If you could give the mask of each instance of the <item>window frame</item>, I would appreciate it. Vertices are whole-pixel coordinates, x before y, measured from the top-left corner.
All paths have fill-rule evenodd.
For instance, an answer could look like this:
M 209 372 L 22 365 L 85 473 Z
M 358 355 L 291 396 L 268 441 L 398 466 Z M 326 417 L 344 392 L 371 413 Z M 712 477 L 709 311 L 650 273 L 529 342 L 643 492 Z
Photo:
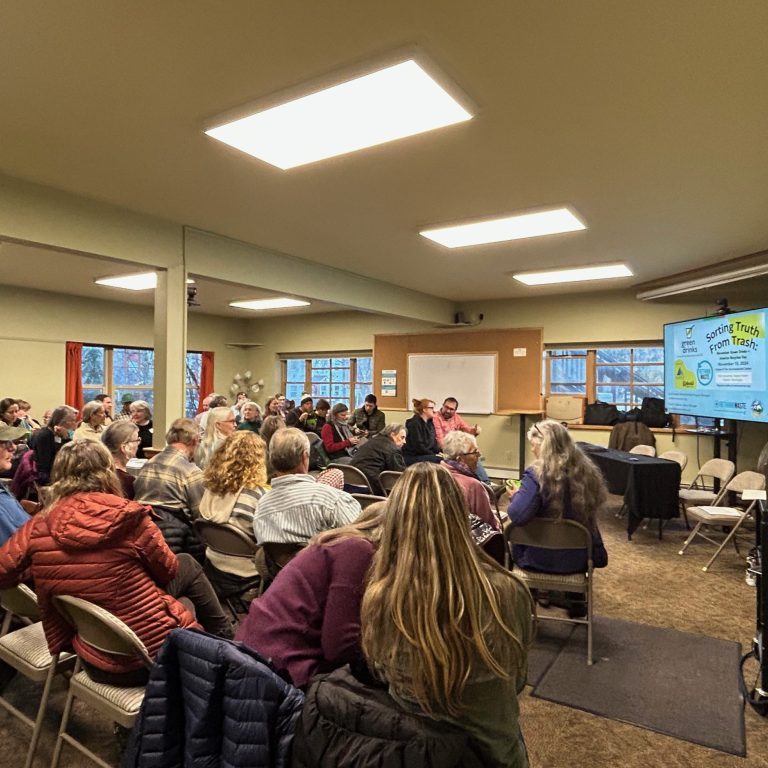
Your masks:
M 358 360 L 362 358 L 371 358 L 371 376 L 373 380 L 373 355 L 371 350 L 291 353 L 279 354 L 281 391 L 289 400 L 288 391 L 289 385 L 302 384 L 302 392 L 312 393 L 312 385 L 326 382 L 312 382 L 312 374 L 314 370 L 326 370 L 325 367 L 316 367 L 312 365 L 313 360 L 328 359 L 330 364 L 327 370 L 332 372 L 334 368 L 332 363 L 333 359 L 350 359 L 349 378 L 342 382 L 334 382 L 332 373 L 330 373 L 328 384 L 329 390 L 335 384 L 342 384 L 349 387 L 350 394 L 349 399 L 320 395 L 312 395 L 315 402 L 322 397 L 330 402 L 332 406 L 340 402 L 347 404 L 351 411 L 357 408 L 358 399 L 362 402 L 365 396 L 373 391 L 373 381 L 358 381 Z M 304 360 L 304 380 L 300 382 L 292 379 L 288 381 L 288 361 Z M 362 393 L 357 389 L 365 389 Z

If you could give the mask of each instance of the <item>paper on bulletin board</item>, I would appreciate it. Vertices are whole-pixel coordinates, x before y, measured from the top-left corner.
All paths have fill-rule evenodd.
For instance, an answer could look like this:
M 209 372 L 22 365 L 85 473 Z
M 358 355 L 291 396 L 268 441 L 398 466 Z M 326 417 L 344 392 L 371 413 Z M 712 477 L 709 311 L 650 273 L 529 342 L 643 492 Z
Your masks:
M 397 393 L 397 370 L 393 369 L 387 369 L 381 371 L 381 393 L 383 397 L 396 397 Z
M 526 357 L 527 355 L 527 349 L 524 347 L 517 347 L 513 348 L 513 356 L 516 357 Z
M 381 395 L 384 397 L 396 397 L 397 393 L 396 387 L 381 387 Z

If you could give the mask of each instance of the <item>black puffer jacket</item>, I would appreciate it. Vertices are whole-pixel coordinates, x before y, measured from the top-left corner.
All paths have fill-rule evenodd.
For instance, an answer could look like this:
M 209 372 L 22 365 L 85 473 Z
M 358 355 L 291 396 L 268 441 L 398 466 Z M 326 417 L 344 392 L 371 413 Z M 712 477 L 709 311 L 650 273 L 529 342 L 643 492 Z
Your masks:
M 189 524 L 181 520 L 176 516 L 184 514 L 179 510 L 156 506 L 152 510 L 151 518 L 160 529 L 166 542 L 171 550 L 176 554 L 187 553 L 201 563 L 205 563 L 205 548 Z
M 293 768 L 426 768 L 486 768 L 492 763 L 483 756 L 481 748 L 468 733 L 446 724 L 406 712 L 400 708 L 384 689 L 365 685 L 353 675 L 348 666 L 316 678 L 307 695 L 301 717 L 296 726 L 293 748 Z

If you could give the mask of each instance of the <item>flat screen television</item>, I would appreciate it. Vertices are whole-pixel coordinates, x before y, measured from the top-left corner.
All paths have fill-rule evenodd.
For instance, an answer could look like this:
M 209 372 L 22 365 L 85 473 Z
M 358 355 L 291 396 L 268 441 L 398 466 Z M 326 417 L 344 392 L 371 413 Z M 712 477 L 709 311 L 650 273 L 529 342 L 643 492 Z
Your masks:
M 756 309 L 719 316 L 706 317 L 664 325 L 664 361 L 665 405 L 669 412 L 700 417 L 741 420 L 764 423 L 768 422 L 768 351 L 766 347 L 766 327 L 768 323 L 768 309 Z

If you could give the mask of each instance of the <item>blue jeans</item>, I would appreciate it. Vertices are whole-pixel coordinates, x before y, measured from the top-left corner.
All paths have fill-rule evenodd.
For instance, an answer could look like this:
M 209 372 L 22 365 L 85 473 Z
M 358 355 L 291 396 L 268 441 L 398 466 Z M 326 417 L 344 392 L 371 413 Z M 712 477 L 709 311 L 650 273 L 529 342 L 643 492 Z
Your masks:
M 475 474 L 480 481 L 486 484 L 490 485 L 491 483 L 490 479 L 482 463 L 479 459 L 475 470 Z

